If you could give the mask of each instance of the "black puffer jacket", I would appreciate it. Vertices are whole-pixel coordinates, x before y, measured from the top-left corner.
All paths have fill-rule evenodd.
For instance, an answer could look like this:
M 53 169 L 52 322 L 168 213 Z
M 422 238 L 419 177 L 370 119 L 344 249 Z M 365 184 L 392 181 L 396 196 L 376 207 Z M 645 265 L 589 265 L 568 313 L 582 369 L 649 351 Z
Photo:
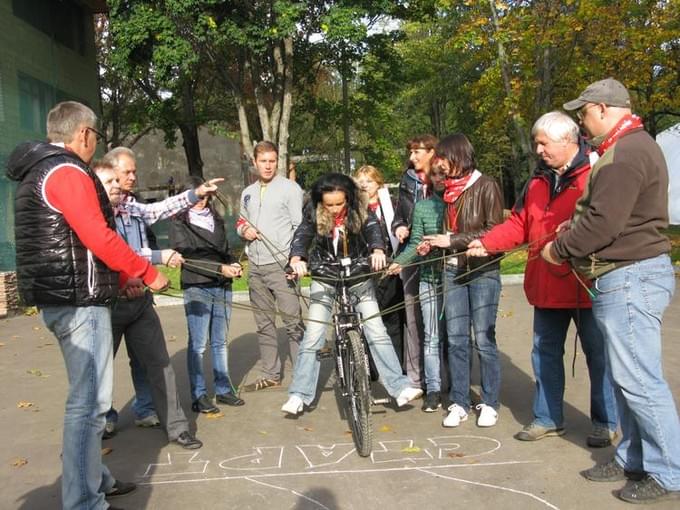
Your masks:
M 223 287 L 230 288 L 233 280 L 219 274 L 222 265 L 236 262 L 230 253 L 224 229 L 224 222 L 220 216 L 213 213 L 214 223 L 214 228 L 213 232 L 189 223 L 188 211 L 173 218 L 169 232 L 170 246 L 187 258 L 199 260 L 202 262 L 193 261 L 188 265 L 182 265 L 181 276 L 181 285 L 183 289 L 190 287 Z
M 15 228 L 17 273 L 19 292 L 25 304 L 42 306 L 53 305 L 65 305 L 84 306 L 108 304 L 118 293 L 118 273 L 111 270 L 87 249 L 65 220 L 61 213 L 51 208 L 45 201 L 42 194 L 45 178 L 57 165 L 68 165 L 80 168 L 93 180 L 102 212 L 110 228 L 115 229 L 112 209 L 104 189 L 99 180 L 83 161 L 66 149 L 45 142 L 27 142 L 18 146 L 10 156 L 7 171 L 8 178 L 19 182 L 15 198 Z
M 344 257 L 350 257 L 354 262 L 350 269 L 350 278 L 371 272 L 368 256 L 376 249 L 385 250 L 380 226 L 376 216 L 365 208 L 359 211 L 351 212 L 346 224 L 346 229 L 349 233 L 347 239 L 347 254 L 343 253 L 343 243 L 339 243 L 337 256 L 335 253 L 332 236 L 333 222 L 321 204 L 315 209 L 311 203 L 304 209 L 302 222 L 295 231 L 291 246 L 290 257 L 298 256 L 308 263 L 312 276 L 320 276 L 326 278 L 338 278 L 339 272 L 338 262 Z M 351 280 L 354 285 L 364 279 L 359 278 Z

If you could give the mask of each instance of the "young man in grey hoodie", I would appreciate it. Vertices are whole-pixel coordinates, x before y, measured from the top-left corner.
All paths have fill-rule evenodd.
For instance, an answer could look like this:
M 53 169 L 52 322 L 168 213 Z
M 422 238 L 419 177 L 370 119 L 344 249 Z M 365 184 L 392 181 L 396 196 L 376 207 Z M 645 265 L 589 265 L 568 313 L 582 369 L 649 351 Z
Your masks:
M 255 381 L 244 386 L 244 391 L 256 391 L 281 386 L 282 370 L 285 359 L 279 351 L 276 324 L 276 309 L 280 312 L 287 334 L 291 359 L 294 363 L 304 331 L 299 300 L 295 294 L 292 282 L 287 279 L 284 271 L 293 234 L 302 220 L 303 191 L 295 182 L 277 174 L 278 148 L 270 142 L 262 141 L 255 146 L 253 156 L 258 175 L 258 181 L 244 189 L 241 196 L 240 217 L 237 223 L 237 232 L 247 243 L 247 251 L 249 262 L 249 292 L 256 322 L 260 355 L 260 375 Z

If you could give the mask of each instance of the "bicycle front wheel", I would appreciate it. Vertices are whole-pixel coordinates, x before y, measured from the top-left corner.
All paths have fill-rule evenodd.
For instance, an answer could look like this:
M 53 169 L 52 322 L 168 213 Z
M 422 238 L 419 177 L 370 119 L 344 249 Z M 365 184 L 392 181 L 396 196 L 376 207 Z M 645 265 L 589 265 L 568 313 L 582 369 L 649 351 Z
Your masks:
M 370 455 L 372 448 L 372 434 L 370 409 L 371 401 L 368 363 L 363 341 L 358 331 L 350 330 L 347 332 L 348 346 L 345 356 L 344 366 L 347 396 L 346 397 L 347 416 L 358 455 L 364 457 Z

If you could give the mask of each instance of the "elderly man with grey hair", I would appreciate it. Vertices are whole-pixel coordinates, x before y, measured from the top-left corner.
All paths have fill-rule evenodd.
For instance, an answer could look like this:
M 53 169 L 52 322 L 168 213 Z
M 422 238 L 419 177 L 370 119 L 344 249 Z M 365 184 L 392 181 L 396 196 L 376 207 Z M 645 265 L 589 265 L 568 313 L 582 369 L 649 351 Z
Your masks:
M 559 436 L 565 433 L 563 410 L 565 379 L 563 358 L 567 331 L 571 320 L 575 323 L 585 355 L 591 382 L 591 415 L 592 429 L 586 443 L 593 448 L 609 446 L 616 435 L 617 419 L 615 400 L 605 356 L 603 337 L 595 322 L 591 309 L 592 305 L 587 289 L 567 263 L 555 268 L 540 257 L 541 248 L 554 237 L 559 226 L 570 218 L 586 184 L 590 172 L 589 149 L 579 135 L 579 128 L 568 115 L 556 111 L 542 115 L 534 125 L 532 131 L 536 152 L 540 158 L 538 167 L 525 186 L 508 219 L 495 227 L 483 237 L 469 244 L 468 256 L 480 256 L 508 250 L 525 243 L 529 244 L 524 286 L 528 300 L 534 307 L 532 363 L 536 382 L 533 410 L 534 420 L 514 436 L 518 440 L 533 441 L 552 436 Z
M 123 335 L 126 342 L 135 394 L 135 400 L 132 407 L 136 417 L 135 424 L 143 427 L 164 426 L 169 439 L 187 449 L 201 448 L 202 443 L 189 432 L 188 422 L 181 406 L 175 378 L 175 373 L 170 361 L 160 320 L 153 306 L 153 297 L 141 287 L 136 294 L 131 288 L 118 300 L 112 312 L 112 325 L 115 357 Z M 136 164 L 133 150 L 123 147 L 111 149 L 102 159 L 102 163 L 112 168 L 116 175 L 123 195 L 115 210 L 115 225 L 117 230 L 135 252 L 147 258 L 153 264 L 177 265 L 183 259 L 173 250 L 151 250 L 147 236 L 147 227 L 160 220 L 168 218 L 191 207 L 203 197 L 214 193 L 221 178 L 210 180 L 194 189 L 171 197 L 163 201 L 147 204 L 139 202 L 132 193 L 136 179 Z M 107 433 L 113 433 L 118 413 L 112 408 L 107 415 Z
M 37 306 L 47 327 L 58 340 L 68 377 L 69 386 L 64 418 L 62 458 L 62 507 L 66 510 L 111 508 L 104 499 L 131 492 L 136 485 L 115 480 L 102 461 L 101 440 L 105 424 L 105 414 L 112 401 L 113 367 L 111 317 L 110 305 L 119 293 L 119 274 L 139 279 L 153 290 L 163 290 L 169 281 L 145 259 L 136 255 L 116 233 L 112 210 L 103 188 L 89 166 L 99 139 L 96 115 L 89 107 L 69 100 L 56 105 L 47 115 L 47 142 L 26 142 L 18 146 L 9 157 L 7 175 L 18 183 L 15 202 L 16 259 L 19 290 L 24 304 Z

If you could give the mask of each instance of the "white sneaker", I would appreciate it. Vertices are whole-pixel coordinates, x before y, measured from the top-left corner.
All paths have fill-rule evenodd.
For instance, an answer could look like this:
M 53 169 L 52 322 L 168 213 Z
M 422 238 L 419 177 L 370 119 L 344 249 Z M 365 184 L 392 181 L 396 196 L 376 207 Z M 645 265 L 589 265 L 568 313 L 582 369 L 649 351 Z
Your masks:
M 297 415 L 303 411 L 303 402 L 301 398 L 296 395 L 291 395 L 286 403 L 281 407 L 281 411 L 287 414 L 292 415 Z
M 494 408 L 485 404 L 480 404 L 475 407 L 479 412 L 479 415 L 477 421 L 477 426 L 482 427 L 492 427 L 497 423 L 498 419 L 498 414 Z
M 407 387 L 401 391 L 396 400 L 397 406 L 401 407 L 409 402 L 422 396 L 423 390 L 419 388 Z
M 144 428 L 149 428 L 156 427 L 160 426 L 160 422 L 158 417 L 155 413 L 150 415 L 145 417 L 146 418 L 137 419 L 136 418 L 134 422 L 136 426 Z
M 454 403 L 448 407 L 449 413 L 443 421 L 443 427 L 457 427 L 462 422 L 468 420 L 468 413 L 459 405 Z

